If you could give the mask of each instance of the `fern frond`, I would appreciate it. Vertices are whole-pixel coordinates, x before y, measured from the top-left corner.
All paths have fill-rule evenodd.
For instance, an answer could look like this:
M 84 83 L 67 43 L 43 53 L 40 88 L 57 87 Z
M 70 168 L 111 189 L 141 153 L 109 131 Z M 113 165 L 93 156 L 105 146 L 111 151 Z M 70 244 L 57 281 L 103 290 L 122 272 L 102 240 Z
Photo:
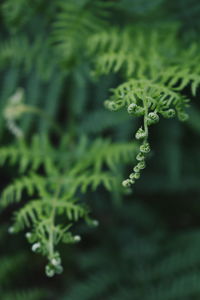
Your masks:
M 133 76 L 137 78 L 152 78 L 156 77 L 158 73 L 162 73 L 167 61 L 169 66 L 169 55 L 167 55 L 166 49 L 170 49 L 173 58 L 176 44 L 176 40 L 175 38 L 177 29 L 172 26 L 165 25 L 163 30 L 163 28 L 157 30 L 141 26 L 131 27 L 126 26 L 124 30 L 120 30 L 119 28 L 112 28 L 109 30 L 94 34 L 89 38 L 87 46 L 89 55 L 94 57 L 95 74 L 99 75 L 113 73 L 121 71 L 129 78 Z M 164 40 L 163 37 L 166 28 L 169 28 Z
M 1 69 L 4 69 L 12 64 L 17 67 L 19 67 L 22 72 L 26 74 L 26 76 L 31 74 L 31 71 L 36 73 L 38 78 L 42 81 L 50 80 L 50 79 L 54 72 L 56 68 L 57 63 L 57 59 L 52 50 L 50 46 L 48 41 L 47 41 L 41 36 L 37 38 L 32 42 L 30 42 L 26 35 L 17 36 L 9 37 L 9 39 L 2 41 L 0 48 L 0 65 Z
M 103 185 L 107 190 L 111 190 L 112 188 L 117 187 L 118 179 L 114 174 L 107 172 L 97 172 L 91 173 L 86 171 L 74 178 L 70 179 L 69 183 L 72 182 L 69 185 L 69 191 L 68 191 L 70 195 L 74 195 L 79 188 L 80 188 L 81 192 L 85 193 L 88 189 L 90 186 L 92 190 L 96 190 L 98 186 Z
M 34 136 L 29 145 L 22 139 L 12 146 L 0 149 L 2 164 L 6 161 L 19 165 L 19 171 L 26 174 L 17 179 L 5 188 L 2 194 L 1 208 L 6 208 L 10 203 L 19 202 L 28 198 L 28 202 L 23 205 L 14 213 L 14 220 L 13 225 L 9 230 L 10 233 L 16 233 L 28 227 L 31 231 L 27 233 L 28 241 L 32 244 L 33 251 L 38 251 L 47 257 L 49 262 L 46 268 L 47 275 L 51 276 L 62 271 L 61 260 L 58 252 L 54 250 L 58 242 L 73 243 L 80 240 L 80 236 L 73 236 L 69 229 L 69 225 L 61 226 L 58 216 L 65 216 L 66 222 L 76 222 L 80 219 L 84 219 L 89 225 L 95 225 L 96 223 L 88 217 L 90 212 L 87 206 L 76 200 L 80 193 L 85 193 L 90 186 L 95 191 L 99 185 L 103 185 L 108 190 L 114 189 L 118 190 L 120 176 L 117 171 L 120 162 L 127 162 L 132 160 L 133 154 L 137 148 L 137 144 L 117 143 L 112 143 L 108 140 L 98 139 L 89 145 L 87 138 L 81 140 L 77 149 L 77 146 L 73 152 L 70 148 L 66 150 L 65 142 L 69 143 L 70 139 L 64 136 L 58 148 L 53 146 L 45 136 Z M 52 264 L 56 258 L 57 265 Z M 39 175 L 42 169 L 43 176 Z
M 28 176 L 24 176 L 19 179 L 17 179 L 12 183 L 5 188 L 1 196 L 1 199 L 0 206 L 5 207 L 9 205 L 14 202 L 18 202 L 22 200 L 22 192 L 26 192 L 28 196 L 33 196 L 36 191 L 37 191 L 39 195 L 43 195 L 44 193 L 44 188 L 46 184 L 46 180 L 43 177 L 33 173 Z
M 119 30 L 118 28 L 112 28 L 108 31 L 98 33 L 90 37 L 88 44 L 88 51 L 90 56 L 94 56 L 95 72 L 97 75 L 113 73 L 121 71 L 129 78 L 153 80 L 175 90 L 179 91 L 183 90 L 186 86 L 191 85 L 192 94 L 195 95 L 200 82 L 200 73 L 199 64 L 200 58 L 195 44 L 191 45 L 187 52 L 184 51 L 184 45 L 176 43 L 176 34 L 178 27 L 175 31 L 173 26 L 168 28 L 168 32 L 165 39 L 163 40 L 164 33 L 167 27 L 163 29 L 155 30 L 139 27 L 141 28 L 135 28 L 127 27 L 123 30 Z M 170 49 L 170 53 L 167 53 L 166 49 Z
M 106 24 L 105 18 L 107 17 L 108 12 L 107 10 L 108 4 L 98 1 L 93 2 L 91 1 L 87 1 L 83 4 L 79 4 L 71 0 L 66 2 L 62 1 L 59 4 L 60 12 L 57 13 L 57 19 L 54 23 L 53 28 L 51 39 L 58 49 L 60 54 L 68 61 L 73 60 L 81 50 L 89 34 L 102 30 Z
M 77 221 L 81 218 L 83 218 L 87 217 L 89 213 L 89 209 L 85 206 L 79 203 L 77 199 L 69 198 L 66 199 L 65 197 L 60 199 L 56 202 L 55 207 L 57 211 L 58 209 L 58 214 L 63 212 L 64 211 L 67 216 L 68 220 L 73 221 Z
M 84 170 L 86 171 L 89 167 L 95 170 L 95 173 L 99 174 L 98 173 L 102 168 L 104 164 L 110 168 L 112 170 L 116 170 L 117 165 L 121 162 L 126 162 L 132 160 L 133 155 L 136 150 L 137 150 L 137 145 L 135 144 L 121 143 L 114 143 L 112 144 L 109 140 L 97 139 L 96 140 L 91 146 L 88 152 L 84 154 L 80 161 L 72 170 L 70 174 L 76 174 Z
M 26 143 L 24 139 L 20 139 L 15 146 L 2 147 L 0 150 L 0 163 L 2 166 L 6 162 L 12 165 L 18 164 L 21 173 L 23 173 L 28 169 L 35 171 L 43 165 L 46 171 L 51 173 L 55 171 L 53 164 L 53 160 L 56 160 L 55 153 L 51 145 L 46 136 L 40 137 L 35 135 L 32 140 L 31 147 Z M 48 156 L 45 154 L 48 153 Z
M 88 41 L 88 54 L 95 57 L 95 68 L 97 74 L 107 74 L 112 72 L 115 73 L 122 69 L 122 68 L 127 70 L 127 76 L 130 76 L 135 70 L 137 62 L 133 58 L 132 48 L 131 41 L 129 38 L 129 32 L 128 30 L 120 34 L 119 30 L 115 28 L 108 31 L 102 32 L 91 36 Z M 136 60 L 140 58 L 140 57 L 136 55 Z
M 188 67 L 173 66 L 175 67 L 170 67 L 165 70 L 162 74 L 160 78 L 160 81 L 165 84 L 170 88 L 172 88 L 177 91 L 181 91 L 186 87 L 190 85 L 191 87 L 191 91 L 193 96 L 195 96 L 198 88 L 200 84 L 200 69 L 199 71 L 191 68 L 191 67 L 186 68 Z
M 36 199 L 38 200 L 33 200 L 31 201 L 14 214 L 14 231 L 16 232 L 21 230 L 27 227 L 29 227 L 33 224 L 37 222 L 42 220 L 43 212 L 43 205 L 42 201 L 39 200 L 41 199 Z
M 112 90 L 113 94 L 111 99 L 116 105 L 116 110 L 124 106 L 127 106 L 133 103 L 137 105 L 144 105 L 141 103 L 145 100 L 147 103 L 148 109 L 155 110 L 162 113 L 167 109 L 174 107 L 177 111 L 178 115 L 183 112 L 184 107 L 187 107 L 188 99 L 181 95 L 172 88 L 150 80 L 140 79 L 130 79 L 130 80 L 122 84 L 115 89 Z M 109 107 L 109 101 L 107 104 Z
M 1 66 L 5 64 L 9 61 L 11 60 L 17 64 L 17 65 L 23 62 L 27 67 L 28 69 L 30 64 L 31 58 L 30 56 L 27 56 L 27 51 L 29 51 L 29 44 L 27 38 L 24 36 L 20 37 L 14 37 L 7 41 L 3 42 L 0 48 L 0 64 Z
M 156 81 L 145 79 L 131 79 L 112 90 L 112 95 L 110 99 L 105 101 L 105 106 L 112 111 L 117 111 L 125 106 L 129 114 L 136 117 L 142 116 L 144 121 L 143 126 L 139 128 L 135 135 L 136 139 L 143 140 L 143 142 L 140 147 L 140 151 L 137 156 L 138 163 L 133 170 L 135 172 L 130 174 L 128 179 L 124 180 L 122 184 L 125 187 L 129 186 L 135 182 L 135 180 L 140 178 L 140 171 L 145 168 L 145 162 L 146 154 L 151 150 L 148 142 L 149 126 L 158 122 L 159 122 L 160 115 L 166 118 L 174 117 L 177 114 L 179 120 L 184 121 L 188 118 L 188 116 L 185 111 L 188 105 L 189 99 L 177 92 L 176 88 L 172 87 L 174 83 L 168 86 Z

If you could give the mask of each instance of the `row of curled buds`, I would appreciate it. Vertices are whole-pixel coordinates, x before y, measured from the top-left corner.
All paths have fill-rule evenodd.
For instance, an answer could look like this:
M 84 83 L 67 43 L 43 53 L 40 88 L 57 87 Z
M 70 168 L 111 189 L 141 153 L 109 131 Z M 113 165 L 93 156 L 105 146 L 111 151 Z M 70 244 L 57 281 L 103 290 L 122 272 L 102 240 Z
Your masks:
M 123 187 L 129 187 L 133 184 L 134 184 L 136 180 L 140 178 L 140 174 L 142 170 L 146 167 L 146 161 L 145 163 L 146 155 L 146 154 L 150 152 L 150 148 L 149 143 L 145 140 L 149 137 L 147 131 L 140 127 L 136 133 L 134 137 L 138 140 L 143 140 L 143 142 L 140 147 L 140 151 L 136 157 L 137 163 L 134 167 L 132 173 L 128 176 L 130 177 L 122 182 Z M 140 106 L 135 103 L 130 103 L 127 109 L 127 110 L 130 115 L 138 117 L 143 116 L 144 118 L 145 112 L 145 108 L 142 106 Z M 147 124 L 151 122 L 154 122 L 155 116 L 151 114 L 148 114 Z
M 19 126 L 17 124 L 17 120 L 19 120 L 22 115 L 27 109 L 27 108 L 24 104 L 24 89 L 20 88 L 18 88 L 14 94 L 8 99 L 7 105 L 4 110 L 3 113 L 5 119 L 7 124 L 7 126 L 11 133 L 18 138 L 24 137 L 23 136 L 23 132 Z
M 130 177 L 122 182 L 123 187 L 129 187 L 133 184 L 136 182 L 134 181 L 140 178 L 140 174 L 142 170 L 146 167 L 146 161 L 145 163 L 146 156 L 150 151 L 150 146 L 148 142 L 144 142 L 140 147 L 140 152 L 136 155 L 137 164 L 134 166 L 133 171 L 129 176 Z
M 176 116 L 176 112 L 175 109 L 171 108 L 169 108 L 169 109 L 161 111 L 160 113 L 163 117 L 168 119 L 173 118 Z M 159 121 L 159 117 L 157 113 L 153 112 L 150 112 L 148 116 L 147 124 L 150 125 L 157 123 Z M 189 117 L 188 113 L 187 113 L 182 109 L 177 108 L 177 116 L 179 120 L 183 122 L 187 121 Z
M 183 122 L 187 121 L 189 117 L 188 113 L 183 110 L 182 108 L 176 107 L 176 110 L 172 108 L 170 108 L 166 110 L 160 112 L 163 117 L 168 119 L 173 118 L 176 116 L 176 112 L 177 110 L 177 116 L 179 120 Z

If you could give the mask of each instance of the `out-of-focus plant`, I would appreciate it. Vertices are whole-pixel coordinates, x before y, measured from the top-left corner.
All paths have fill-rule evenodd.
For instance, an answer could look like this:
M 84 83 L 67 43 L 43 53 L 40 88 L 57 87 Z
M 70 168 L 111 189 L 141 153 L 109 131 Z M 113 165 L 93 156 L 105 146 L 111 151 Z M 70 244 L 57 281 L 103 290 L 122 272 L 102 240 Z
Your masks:
M 0 66 L 3 77 L 0 105 L 2 113 L 0 119 L 0 135 L 4 144 L 0 149 L 0 163 L 13 172 L 8 185 L 2 190 L 0 206 L 3 211 L 9 207 L 14 212 L 13 223 L 9 230 L 10 234 L 24 231 L 33 251 L 41 253 L 48 259 L 46 274 L 50 277 L 63 271 L 62 258 L 57 247 L 61 243 L 77 243 L 82 237 L 75 231 L 82 218 L 88 225 L 97 225 L 98 221 L 92 218 L 91 206 L 86 199 L 93 196 L 88 191 L 93 190 L 95 194 L 106 190 L 118 201 L 122 194 L 130 192 L 122 187 L 130 187 L 140 176 L 141 171 L 145 168 L 151 142 L 151 125 L 156 124 L 163 137 L 160 145 L 165 142 L 163 148 L 167 153 L 171 143 L 170 138 L 174 137 L 175 131 L 171 132 L 168 136 L 163 132 L 162 117 L 166 119 L 176 117 L 181 121 L 186 121 L 188 117 L 187 109 L 190 98 L 196 97 L 200 81 L 200 62 L 199 49 L 194 28 L 185 29 L 184 16 L 180 14 L 174 14 L 174 8 L 165 1 L 155 0 L 146 6 L 143 1 L 133 1 L 131 9 L 129 9 L 130 1 L 79 0 L 75 1 L 51 1 L 47 6 L 45 0 L 38 0 L 34 2 L 21 0 L 6 0 L 1 4 L 2 24 L 2 42 L 0 48 Z M 137 161 L 128 179 L 122 181 L 125 165 L 133 163 L 135 156 Z M 172 164 L 168 163 L 169 173 L 178 178 L 176 157 Z M 130 144 L 126 141 L 133 130 L 136 131 L 134 142 Z M 105 110 L 100 102 L 105 99 L 105 107 L 112 112 Z M 110 88 L 112 94 L 109 99 L 107 92 Z M 143 183 L 151 186 L 150 179 Z M 122 112 L 123 107 L 129 114 Z M 180 0 L 175 6 L 180 7 Z M 173 124 L 171 119 L 167 124 Z M 7 135 L 8 129 L 11 134 Z

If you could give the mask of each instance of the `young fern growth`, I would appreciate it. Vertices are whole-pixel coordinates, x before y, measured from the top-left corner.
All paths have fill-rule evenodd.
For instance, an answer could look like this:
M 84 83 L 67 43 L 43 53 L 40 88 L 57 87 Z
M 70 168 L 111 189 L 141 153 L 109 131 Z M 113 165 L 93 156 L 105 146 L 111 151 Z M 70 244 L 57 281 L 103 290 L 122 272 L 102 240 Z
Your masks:
M 72 147 L 70 137 L 63 136 L 59 146 L 55 147 L 52 145 L 46 136 L 35 136 L 29 145 L 22 137 L 13 145 L 6 147 L 0 149 L 0 163 L 5 164 L 18 165 L 20 176 L 16 179 L 2 191 L 0 206 L 3 210 L 13 203 L 17 203 L 20 207 L 15 211 L 13 224 L 8 231 L 11 233 L 15 233 L 26 230 L 26 238 L 32 245 L 31 247 L 32 251 L 40 253 L 48 259 L 48 263 L 45 268 L 47 276 L 51 277 L 55 274 L 61 273 L 63 269 L 60 255 L 57 249 L 58 243 L 75 243 L 80 241 L 80 236 L 72 233 L 71 229 L 74 223 L 78 222 L 82 219 L 89 225 L 97 226 L 98 222 L 90 217 L 90 210 L 84 202 L 84 195 L 90 186 L 95 191 L 99 185 L 103 185 L 107 190 L 119 190 L 119 183 L 122 178 L 119 178 L 118 165 L 120 161 L 128 162 L 132 160 L 132 154 L 136 149 L 135 144 L 114 143 L 104 140 L 98 139 L 89 145 L 88 141 L 85 137 L 80 140 L 79 144 Z
M 200 82 L 200 71 L 199 66 L 200 58 L 195 45 L 191 45 L 187 53 L 183 50 L 185 46 L 177 41 L 178 26 L 170 26 L 167 24 L 162 24 L 161 28 L 157 30 L 149 28 L 145 26 L 136 28 L 126 27 L 121 30 L 117 28 L 111 28 L 108 32 L 104 31 L 91 36 L 88 42 L 88 52 L 93 58 L 95 75 L 105 75 L 119 72 L 125 77 L 126 81 L 113 90 L 110 99 L 105 101 L 105 105 L 109 110 L 114 111 L 126 107 L 128 112 L 131 116 L 143 118 L 143 124 L 138 130 L 135 135 L 136 140 L 141 141 L 140 150 L 136 158 L 138 162 L 129 176 L 129 178 L 123 181 L 123 186 L 127 187 L 134 183 L 140 176 L 141 171 L 145 168 L 147 155 L 150 151 L 149 136 L 149 127 L 159 122 L 160 117 L 171 118 L 177 115 L 178 119 L 182 121 L 187 120 L 188 116 L 184 109 L 188 106 L 188 99 L 180 93 L 185 87 L 191 85 L 191 93 L 194 97 Z M 195 57 L 195 64 L 192 60 L 191 57 Z
M 164 85 L 156 83 L 152 80 L 138 79 L 130 79 L 130 80 L 120 85 L 116 88 L 111 90 L 113 94 L 110 99 L 105 101 L 105 106 L 112 111 L 116 111 L 125 106 L 129 114 L 134 117 L 143 117 L 143 124 L 134 135 L 137 140 L 141 141 L 140 150 L 136 157 L 137 163 L 130 174 L 128 179 L 124 180 L 122 184 L 124 187 L 128 187 L 135 183 L 136 180 L 140 178 L 141 171 L 145 168 L 147 155 L 150 151 L 149 136 L 149 127 L 154 124 L 158 123 L 161 116 L 165 118 L 173 118 L 176 114 L 179 120 L 186 121 L 188 116 L 184 109 L 188 106 L 188 99 Z

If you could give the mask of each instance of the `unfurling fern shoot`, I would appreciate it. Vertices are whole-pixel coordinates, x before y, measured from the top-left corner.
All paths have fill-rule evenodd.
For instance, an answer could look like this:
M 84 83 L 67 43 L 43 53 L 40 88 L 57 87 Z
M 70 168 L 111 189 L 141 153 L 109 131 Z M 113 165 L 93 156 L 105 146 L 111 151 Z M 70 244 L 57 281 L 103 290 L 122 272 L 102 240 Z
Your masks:
M 135 117 L 143 117 L 143 126 L 138 129 L 135 135 L 135 139 L 141 141 L 139 152 L 136 157 L 137 163 L 134 167 L 132 173 L 128 176 L 130 177 L 121 183 L 125 187 L 130 187 L 140 176 L 141 171 L 146 167 L 146 158 L 151 149 L 150 150 L 149 137 L 149 127 L 159 122 L 161 116 L 165 118 L 173 118 L 176 114 L 181 121 L 187 120 L 187 115 L 184 111 L 189 100 L 179 94 L 166 86 L 155 82 L 152 80 L 138 79 L 130 79 L 130 80 L 114 89 L 112 89 L 112 95 L 110 99 L 105 101 L 105 106 L 112 111 L 116 111 L 125 106 L 129 115 Z
M 121 176 L 117 174 L 117 166 L 120 161 L 130 162 L 132 158 L 132 152 L 136 150 L 136 145 L 123 143 L 112 143 L 106 140 L 97 139 L 91 144 L 84 136 L 72 152 L 68 144 L 67 149 L 63 149 L 62 146 L 65 140 L 70 141 L 70 139 L 63 135 L 60 143 L 60 147 L 54 147 L 50 142 L 46 136 L 34 136 L 30 144 L 27 144 L 23 138 L 19 139 L 11 146 L 0 149 L 0 163 L 4 164 L 5 162 L 18 165 L 21 175 L 4 189 L 1 197 L 0 208 L 3 209 L 16 202 L 22 205 L 14 214 L 14 220 L 13 224 L 9 229 L 9 233 L 13 234 L 22 231 L 27 230 L 25 235 L 31 246 L 32 251 L 44 255 L 48 260 L 45 270 L 47 276 L 51 277 L 62 272 L 63 268 L 60 254 L 57 248 L 59 243 L 76 243 L 82 240 L 80 236 L 71 232 L 71 229 L 76 222 L 83 220 L 89 225 L 94 226 L 98 226 L 98 221 L 90 218 L 90 211 L 87 205 L 83 203 L 84 199 L 84 195 L 90 186 L 94 191 L 99 185 L 103 185 L 109 191 L 113 189 L 120 190 L 120 184 Z M 25 196 L 29 199 L 27 203 L 21 204 Z M 41 169 L 43 169 L 43 175 L 39 174 Z M 98 158 L 96 155 L 98 150 Z

